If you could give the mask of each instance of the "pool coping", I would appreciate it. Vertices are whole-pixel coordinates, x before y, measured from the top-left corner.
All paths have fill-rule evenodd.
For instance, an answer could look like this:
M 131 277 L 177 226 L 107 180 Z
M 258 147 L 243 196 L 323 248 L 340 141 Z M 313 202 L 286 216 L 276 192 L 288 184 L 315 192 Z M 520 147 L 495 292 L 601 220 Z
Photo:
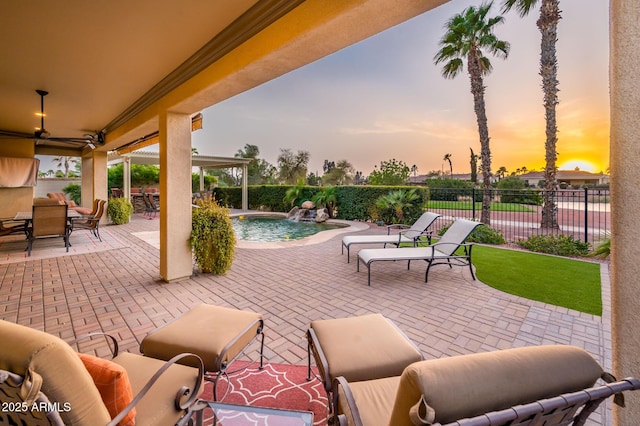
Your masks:
M 364 222 L 358 222 L 335 219 L 329 219 L 327 223 L 335 223 L 348 225 L 349 226 L 340 228 L 323 231 L 305 238 L 294 240 L 274 242 L 262 242 L 248 241 L 237 239 L 236 247 L 244 249 L 274 249 L 304 246 L 321 243 L 329 240 L 340 234 L 365 230 L 369 228 L 368 224 Z M 230 217 L 249 216 L 278 216 L 287 217 L 287 213 L 275 212 L 245 211 L 230 212 Z

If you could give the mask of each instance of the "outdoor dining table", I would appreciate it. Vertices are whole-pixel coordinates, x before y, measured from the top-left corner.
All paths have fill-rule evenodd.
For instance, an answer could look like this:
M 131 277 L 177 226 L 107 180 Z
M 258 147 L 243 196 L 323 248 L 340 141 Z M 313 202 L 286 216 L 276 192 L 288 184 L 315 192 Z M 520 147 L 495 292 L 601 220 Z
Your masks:
M 20 211 L 15 215 L 14 220 L 17 221 L 23 221 L 27 222 L 31 220 L 32 220 L 32 211 Z M 67 212 L 67 218 L 71 220 L 75 218 L 79 218 L 83 216 L 75 210 L 68 209 Z

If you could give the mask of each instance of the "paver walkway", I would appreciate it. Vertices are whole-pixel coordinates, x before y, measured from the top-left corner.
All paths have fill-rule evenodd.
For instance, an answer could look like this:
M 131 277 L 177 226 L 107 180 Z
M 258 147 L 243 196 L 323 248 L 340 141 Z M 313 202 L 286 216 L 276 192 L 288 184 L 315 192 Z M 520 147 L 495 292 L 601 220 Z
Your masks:
M 189 280 L 168 284 L 159 281 L 159 249 L 131 233 L 145 232 L 148 236 L 159 230 L 159 219 L 150 220 L 136 215 L 128 225 L 101 227 L 101 232 L 126 243 L 123 247 L 99 252 L 0 264 L 0 318 L 50 332 L 70 341 L 77 335 L 99 330 L 115 335 L 121 340 L 121 350 L 137 352 L 139 343 L 147 332 L 167 322 L 202 302 L 258 312 L 264 314 L 266 335 L 266 358 L 272 362 L 306 364 L 305 332 L 310 320 L 343 317 L 378 312 L 393 320 L 416 343 L 427 358 L 432 358 L 521 346 L 558 343 L 575 345 L 586 349 L 608 370 L 611 366 L 610 303 L 607 264 L 603 264 L 603 302 L 606 311 L 602 318 L 515 297 L 490 288 L 478 281 L 473 281 L 467 268 L 436 267 L 430 273 L 428 285 L 424 283 L 424 266 L 417 263 L 408 272 L 405 263 L 379 262 L 373 266 L 371 287 L 367 286 L 366 268 L 356 273 L 355 248 L 350 264 L 340 252 L 341 235 L 321 243 L 268 250 L 237 248 L 233 268 L 223 277 L 195 273 Z M 108 350 L 99 341 L 81 345 L 80 350 L 106 357 Z M 606 411 L 591 424 L 610 424 Z M 257 343 L 249 348 L 250 356 L 257 352 Z

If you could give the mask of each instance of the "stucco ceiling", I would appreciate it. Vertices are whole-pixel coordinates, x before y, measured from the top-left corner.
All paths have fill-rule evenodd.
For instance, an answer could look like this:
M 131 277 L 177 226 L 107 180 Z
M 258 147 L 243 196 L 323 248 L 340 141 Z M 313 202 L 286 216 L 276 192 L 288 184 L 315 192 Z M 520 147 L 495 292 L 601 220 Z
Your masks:
M 45 128 L 52 137 L 81 137 L 88 133 L 107 129 L 107 138 L 102 150 L 115 149 L 158 130 L 158 116 L 163 110 L 191 114 L 227 98 L 320 58 L 437 6 L 449 0 L 344 0 L 337 2 L 322 0 L 118 0 L 103 1 L 69 0 L 64 2 L 21 0 L 0 3 L 0 130 L 30 135 L 39 127 L 40 98 L 35 89 L 48 90 L 45 100 Z
M 31 0 L 2 2 L 0 6 L 0 118 L 0 129 L 31 134 L 40 123 L 40 118 L 34 114 L 40 110 L 40 99 L 35 89 L 44 89 L 50 93 L 45 98 L 45 127 L 53 137 L 81 136 L 89 131 L 100 130 L 252 6 L 257 0 L 214 1 L 208 0 L 120 0 L 100 1 L 70 0 L 63 2 Z

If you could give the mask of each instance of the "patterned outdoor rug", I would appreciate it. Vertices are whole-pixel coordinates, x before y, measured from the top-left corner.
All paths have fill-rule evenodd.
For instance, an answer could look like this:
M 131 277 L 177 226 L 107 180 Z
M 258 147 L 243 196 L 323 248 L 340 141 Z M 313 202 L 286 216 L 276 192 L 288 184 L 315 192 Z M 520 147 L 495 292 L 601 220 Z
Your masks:
M 100 228 L 100 234 L 102 242 L 93 236 L 89 230 L 75 230 L 70 237 L 71 248 L 69 246 L 69 252 L 66 252 L 63 237 L 39 239 L 33 242 L 31 257 L 27 256 L 27 252 L 25 250 L 27 246 L 27 241 L 24 235 L 16 235 L 4 236 L 0 238 L 0 264 L 12 263 L 30 260 L 37 260 L 55 257 L 70 255 L 84 254 L 127 247 L 125 243 L 110 233 L 106 229 Z
M 314 413 L 314 425 L 322 426 L 327 424 L 327 397 L 322 383 L 314 375 L 311 381 L 307 381 L 307 366 L 266 363 L 261 371 L 257 362 L 252 362 L 239 360 L 230 365 L 230 369 L 235 371 L 242 367 L 249 366 L 229 375 L 229 382 L 223 378 L 219 381 L 217 392 L 219 401 L 224 403 L 286 409 L 290 410 L 309 411 Z M 207 400 L 213 400 L 213 383 L 206 381 L 205 390 L 201 398 Z M 228 425 L 247 425 L 248 419 L 235 419 L 221 424 Z M 204 415 L 206 425 L 211 425 L 213 421 L 212 410 L 206 409 Z M 317 369 L 313 367 L 312 373 L 317 375 Z

